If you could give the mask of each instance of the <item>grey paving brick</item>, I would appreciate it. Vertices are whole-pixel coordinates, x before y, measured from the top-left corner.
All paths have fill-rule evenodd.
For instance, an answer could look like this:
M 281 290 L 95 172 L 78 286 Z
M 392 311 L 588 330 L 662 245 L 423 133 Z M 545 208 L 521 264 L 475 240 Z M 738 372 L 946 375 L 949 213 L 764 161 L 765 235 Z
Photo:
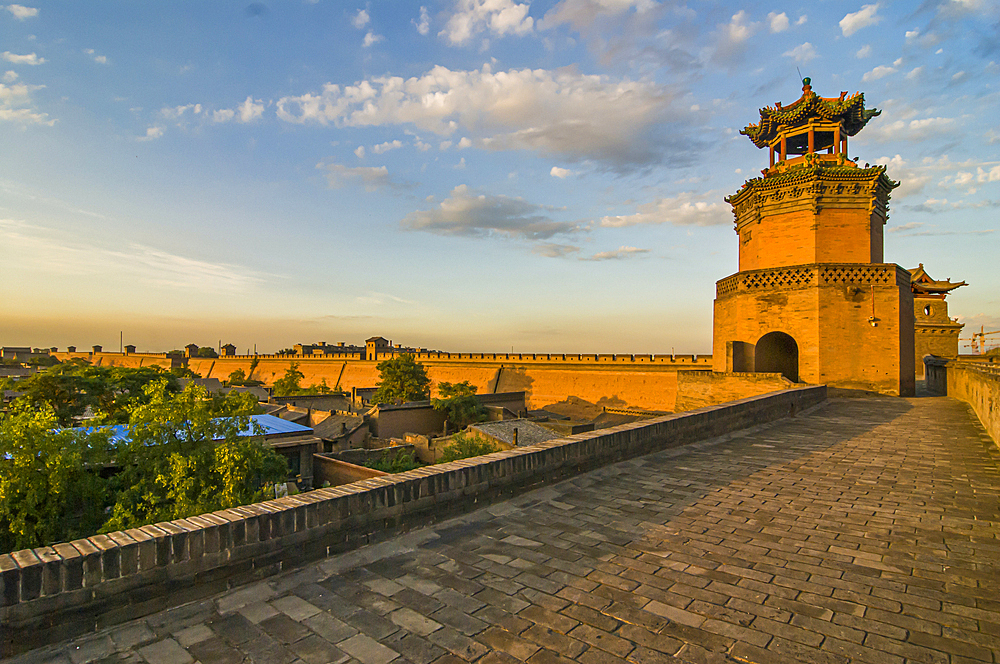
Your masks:
M 176 641 L 172 638 L 168 638 L 139 648 L 137 653 L 149 664 L 189 664 L 194 661 L 190 654 Z

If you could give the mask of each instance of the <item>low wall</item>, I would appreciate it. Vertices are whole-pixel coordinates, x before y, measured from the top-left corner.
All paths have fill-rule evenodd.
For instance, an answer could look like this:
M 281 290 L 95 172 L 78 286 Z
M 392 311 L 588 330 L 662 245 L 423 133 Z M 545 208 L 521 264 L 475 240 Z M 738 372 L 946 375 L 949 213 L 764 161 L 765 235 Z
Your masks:
M 728 402 L 738 399 L 791 388 L 794 383 L 778 373 L 706 372 L 687 371 L 678 373 L 677 378 L 678 383 L 675 412 L 683 412 L 710 405 Z
M 313 464 L 315 475 L 315 485 L 320 486 L 325 486 L 335 487 L 386 475 L 384 472 L 340 459 L 335 458 L 331 455 L 325 454 L 315 454 L 313 458 Z
M 978 363 L 964 362 L 959 360 L 944 363 L 927 361 L 926 368 L 928 373 L 927 382 L 929 390 L 934 384 L 936 393 L 941 393 L 940 386 L 944 383 L 946 388 L 944 394 L 966 402 L 970 404 L 981 422 L 995 443 L 1000 445 L 1000 366 Z M 945 375 L 942 382 L 942 371 Z
M 305 563 L 390 537 L 417 526 L 438 521 L 601 466 L 787 417 L 826 399 L 826 386 L 808 386 L 595 431 L 524 447 L 250 505 L 38 549 L 0 555 L 0 658 L 209 596 Z

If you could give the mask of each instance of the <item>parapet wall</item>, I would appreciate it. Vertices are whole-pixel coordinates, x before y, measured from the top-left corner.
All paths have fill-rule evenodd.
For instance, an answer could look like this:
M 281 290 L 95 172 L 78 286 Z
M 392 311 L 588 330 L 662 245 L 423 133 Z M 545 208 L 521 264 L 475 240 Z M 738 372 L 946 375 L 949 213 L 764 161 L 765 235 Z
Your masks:
M 1000 365 L 996 365 L 958 361 L 943 361 L 938 358 L 929 358 L 926 362 L 928 388 L 940 394 L 945 386 L 944 394 L 969 403 L 994 442 L 1000 446 Z
M 0 555 L 0 658 L 202 598 L 282 571 L 298 565 L 391 537 L 403 531 L 510 498 L 529 489 L 633 457 L 675 447 L 790 416 L 826 399 L 825 385 L 791 389 L 706 408 L 580 434 L 535 445 L 310 492 L 266 502 L 36 549 Z

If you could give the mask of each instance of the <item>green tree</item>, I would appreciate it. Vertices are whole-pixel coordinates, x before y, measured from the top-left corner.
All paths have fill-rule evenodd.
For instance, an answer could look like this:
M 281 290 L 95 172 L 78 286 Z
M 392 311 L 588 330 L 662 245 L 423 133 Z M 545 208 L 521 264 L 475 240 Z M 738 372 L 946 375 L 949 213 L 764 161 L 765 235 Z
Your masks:
M 228 384 L 232 386 L 239 386 L 244 384 L 246 380 L 246 374 L 242 368 L 238 368 L 231 372 L 228 378 Z
M 387 404 L 426 400 L 430 395 L 430 380 L 426 373 L 424 365 L 416 361 L 413 354 L 403 354 L 397 357 L 381 362 L 376 367 L 380 373 L 380 379 L 376 390 L 371 399 L 372 404 Z
M 210 347 L 199 347 L 196 355 L 197 357 L 212 358 L 217 358 L 218 356 L 216 350 Z
M 31 548 L 88 536 L 97 532 L 106 517 L 105 512 L 109 497 L 108 483 L 99 472 L 110 459 L 107 430 L 56 429 L 58 422 L 54 410 L 46 404 L 36 409 L 24 401 L 0 420 L 0 552 Z
M 442 456 L 438 463 L 443 463 L 482 455 L 500 451 L 501 447 L 497 444 L 492 442 L 472 437 L 464 433 L 457 433 L 452 438 L 453 442 L 445 447 L 442 451 Z
M 476 392 L 476 387 L 467 381 L 454 384 L 447 382 L 438 383 L 438 397 L 431 400 L 434 409 L 445 413 L 446 419 L 457 429 L 463 429 L 470 424 L 484 420 L 486 416 L 486 410 L 475 396 Z
M 109 532 L 255 502 L 263 498 L 263 487 L 285 479 L 287 472 L 285 459 L 261 442 L 259 426 L 254 432 L 251 417 L 257 404 L 251 395 L 234 392 L 214 396 L 198 385 L 190 384 L 180 393 L 172 394 L 162 382 L 147 387 L 148 401 L 133 408 L 129 425 L 129 438 L 115 453 L 122 470 L 114 479 L 115 498 L 110 517 L 102 530 Z
M 286 371 L 283 377 L 275 382 L 272 387 L 272 393 L 276 396 L 289 396 L 301 393 L 301 381 L 305 376 L 298 368 L 298 363 L 292 363 Z

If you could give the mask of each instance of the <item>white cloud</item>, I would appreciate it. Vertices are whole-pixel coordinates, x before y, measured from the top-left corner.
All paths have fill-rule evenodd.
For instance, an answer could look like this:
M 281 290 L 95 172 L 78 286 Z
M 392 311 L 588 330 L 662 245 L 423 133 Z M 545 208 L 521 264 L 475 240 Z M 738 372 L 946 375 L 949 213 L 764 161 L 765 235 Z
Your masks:
M 795 24 L 796 26 L 800 26 L 805 24 L 808 20 L 807 15 L 801 15 L 797 20 Z
M 364 158 L 366 154 L 366 149 L 364 146 L 360 146 L 354 150 L 354 154 L 360 159 Z
M 5 50 L 0 56 L 5 60 L 13 64 L 26 65 L 39 65 L 45 63 L 46 59 L 38 57 L 34 52 L 24 55 L 15 54 Z
M 858 50 L 855 54 L 855 58 L 862 59 L 869 57 L 872 53 L 872 49 L 871 45 L 865 45 Z
M 550 176 L 562 179 L 564 179 L 569 176 L 573 175 L 573 171 L 555 166 L 553 166 L 550 171 Z
M 264 107 L 262 100 L 255 100 L 249 95 L 244 102 L 238 107 L 239 117 L 239 121 L 243 123 L 248 123 L 260 118 L 263 115 Z
M 384 36 L 375 34 L 371 31 L 368 31 L 365 36 L 362 44 L 365 49 L 371 46 L 384 40 Z
M 914 80 L 918 78 L 923 74 L 924 68 L 923 66 L 918 66 L 906 74 L 905 77 L 908 80 Z
M 487 64 L 482 70 L 453 71 L 439 65 L 419 78 L 381 77 L 344 87 L 327 83 L 320 94 L 283 97 L 277 103 L 277 116 L 285 122 L 331 124 L 341 127 L 407 125 L 451 138 L 460 128 L 480 147 L 491 150 L 527 149 L 573 161 L 594 160 L 612 169 L 621 170 L 660 161 L 666 151 L 669 121 L 688 121 L 688 113 L 671 112 L 672 95 L 651 81 L 613 80 L 604 76 L 586 75 L 570 70 L 513 70 L 494 73 Z M 676 151 L 677 157 L 690 159 L 690 149 Z
M 147 128 L 145 135 L 137 138 L 137 140 L 142 141 L 149 141 L 157 139 L 163 136 L 164 132 L 164 128 L 160 126 L 151 126 Z
M 466 149 L 472 147 L 472 141 L 467 137 L 462 137 L 457 145 L 457 149 Z
M 0 219 L 0 236 L 3 245 L 19 247 L 17 253 L 27 258 L 21 270 L 65 275 L 77 279 L 92 276 L 102 276 L 121 283 L 134 282 L 170 289 L 183 288 L 200 291 L 241 291 L 264 281 L 245 267 L 221 263 L 211 263 L 174 254 L 139 244 L 111 249 L 91 244 L 79 237 L 68 237 L 65 232 L 27 224 L 18 220 Z
M 862 82 L 868 82 L 878 80 L 894 73 L 896 73 L 897 69 L 891 66 L 879 65 L 862 76 Z
M 867 128 L 865 138 L 875 142 L 898 141 L 916 142 L 951 131 L 954 125 L 953 118 L 935 117 L 933 118 L 921 118 L 908 121 L 900 120 L 888 123 L 877 123 Z
M 372 152 L 376 154 L 382 154 L 391 150 L 402 148 L 402 143 L 399 139 L 372 146 Z
M 373 167 L 360 166 L 356 167 L 350 167 L 340 164 L 325 164 L 321 162 L 316 168 L 326 170 L 326 177 L 330 188 L 337 189 L 352 183 L 362 184 L 366 191 L 374 191 L 382 187 L 399 188 L 407 188 L 411 185 L 394 182 L 390 177 L 388 170 L 385 166 Z
M 725 224 L 733 222 L 732 209 L 728 204 L 714 200 L 715 192 L 698 193 L 686 192 L 674 197 L 667 197 L 639 206 L 636 214 L 628 215 L 606 216 L 601 219 L 600 225 L 604 227 L 624 227 L 637 225 L 669 223 L 675 225 L 692 225 L 705 226 Z
M 474 237 L 501 237 L 534 240 L 546 240 L 557 234 L 567 234 L 581 230 L 576 224 L 555 221 L 545 214 L 550 208 L 530 203 L 519 198 L 512 198 L 502 195 L 480 194 L 470 191 L 466 185 L 459 185 L 452 190 L 450 197 L 441 202 L 439 207 L 424 211 L 416 211 L 407 215 L 401 222 L 402 228 L 444 235 Z
M 528 16 L 529 4 L 520 4 L 510 0 L 455 0 L 455 12 L 449 19 L 445 27 L 439 34 L 453 45 L 464 45 L 479 33 L 486 31 L 495 36 L 503 36 L 513 34 L 521 36 L 532 32 L 534 23 L 533 18 Z
M 360 8 L 351 20 L 353 27 L 357 29 L 361 29 L 368 24 L 370 20 L 370 16 L 367 11 Z
M 847 14 L 839 23 L 843 36 L 850 36 L 859 30 L 877 23 L 882 19 L 877 15 L 878 3 L 864 6 L 859 11 Z
M 817 57 L 817 53 L 816 50 L 810 42 L 806 42 L 788 51 L 783 54 L 784 57 L 789 57 L 800 63 L 805 63 Z
M 938 186 L 948 188 L 965 189 L 970 193 L 975 191 L 975 186 L 986 185 L 995 182 L 1000 182 L 1000 164 L 995 161 L 987 162 L 971 160 L 960 162 L 953 162 L 946 156 L 938 158 L 926 158 L 918 163 L 907 162 L 899 154 L 891 158 L 881 156 L 875 163 L 887 166 L 887 176 L 902 183 L 892 194 L 894 200 L 901 199 L 921 193 L 927 184 L 934 180 L 938 180 Z
M 55 125 L 55 120 L 50 118 L 47 113 L 40 112 L 32 105 L 31 93 L 36 90 L 44 88 L 44 86 L 20 84 L 15 83 L 17 76 L 16 72 L 9 71 L 4 74 L 3 80 L 11 85 L 0 83 L 0 121 L 15 122 L 23 124 L 38 124 L 50 126 Z
M 4 83 L 13 83 L 18 79 L 18 75 L 15 71 L 11 70 L 7 70 L 0 79 Z
M 163 118 L 171 120 L 180 120 L 189 110 L 194 114 L 198 114 L 201 112 L 201 108 L 200 104 L 187 104 L 174 107 L 166 107 L 160 110 L 160 114 Z
M 570 24 L 577 30 L 581 30 L 601 20 L 622 14 L 634 8 L 637 13 L 643 13 L 658 6 L 658 3 L 652 0 L 562 0 L 547 12 L 537 25 L 541 29 L 550 29 L 564 23 Z
M 544 242 L 536 244 L 532 249 L 532 253 L 547 257 L 556 258 L 566 256 L 570 254 L 579 252 L 581 248 L 571 245 Z
M 223 123 L 232 121 L 234 119 L 236 112 L 232 109 L 219 109 L 212 112 L 212 121 L 218 123 Z
M 616 260 L 631 258 L 640 257 L 651 252 L 649 249 L 644 249 L 628 246 L 621 246 L 619 249 L 597 253 L 590 257 L 580 259 L 591 261 Z
M 740 61 L 746 48 L 747 42 L 756 32 L 759 27 L 759 23 L 749 21 L 746 11 L 741 10 L 732 16 L 729 23 L 718 25 L 715 35 L 715 51 L 712 56 L 713 61 L 725 64 L 731 64 Z
M 425 6 L 421 6 L 419 20 L 413 19 L 412 22 L 420 35 L 426 36 L 429 32 L 430 26 L 430 19 L 428 11 Z
M 772 12 L 767 15 L 767 17 L 771 33 L 779 33 L 788 29 L 790 24 L 787 14 L 783 12 L 779 14 Z
M 108 64 L 109 61 L 107 57 L 103 55 L 96 55 L 94 49 L 88 48 L 89 49 L 84 49 L 84 53 L 91 56 L 94 61 L 100 64 Z
M 3 7 L 12 14 L 16 19 L 21 20 L 37 16 L 40 11 L 36 8 L 28 7 L 17 4 L 11 4 Z

